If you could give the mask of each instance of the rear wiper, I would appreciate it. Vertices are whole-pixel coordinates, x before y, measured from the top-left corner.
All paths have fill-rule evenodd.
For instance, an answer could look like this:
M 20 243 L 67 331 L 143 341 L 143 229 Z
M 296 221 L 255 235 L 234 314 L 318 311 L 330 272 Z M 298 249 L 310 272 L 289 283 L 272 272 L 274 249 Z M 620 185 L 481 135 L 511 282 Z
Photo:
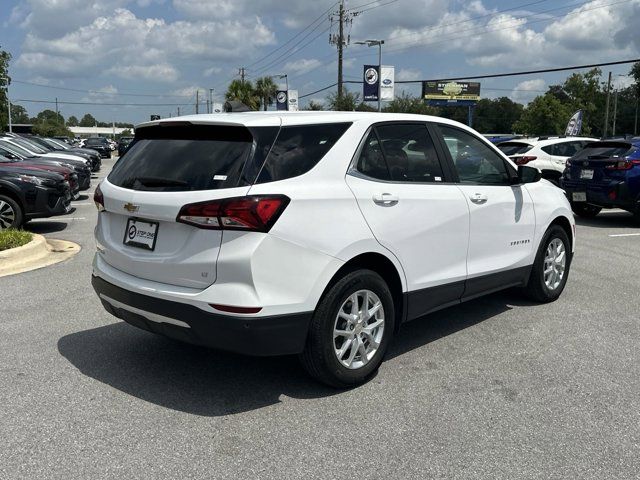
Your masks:
M 175 180 L 158 177 L 135 177 L 127 180 L 126 184 L 132 185 L 136 183 L 136 182 L 146 187 L 151 187 L 174 186 L 185 187 L 189 185 L 186 181 Z

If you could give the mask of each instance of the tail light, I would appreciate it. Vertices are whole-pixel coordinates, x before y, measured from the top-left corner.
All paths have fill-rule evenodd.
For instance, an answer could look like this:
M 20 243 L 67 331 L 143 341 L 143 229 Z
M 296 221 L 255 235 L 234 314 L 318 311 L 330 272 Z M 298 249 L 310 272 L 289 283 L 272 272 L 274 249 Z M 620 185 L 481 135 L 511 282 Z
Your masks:
M 104 197 L 102 191 L 101 193 L 100 185 L 98 185 L 94 193 L 94 202 L 98 211 L 100 212 L 105 210 L 104 203 Z
M 629 170 L 635 166 L 640 165 L 640 160 L 622 160 L 612 164 L 606 165 L 604 169 L 613 170 Z
M 537 159 L 537 157 L 535 156 L 522 156 L 518 157 L 513 157 L 514 160 L 517 165 L 524 165 L 531 161 L 533 161 Z
M 183 223 L 206 229 L 221 230 L 236 230 L 268 232 L 289 203 L 290 199 L 282 195 L 255 195 L 202 202 L 184 205 L 181 209 L 176 219 L 177 222 Z

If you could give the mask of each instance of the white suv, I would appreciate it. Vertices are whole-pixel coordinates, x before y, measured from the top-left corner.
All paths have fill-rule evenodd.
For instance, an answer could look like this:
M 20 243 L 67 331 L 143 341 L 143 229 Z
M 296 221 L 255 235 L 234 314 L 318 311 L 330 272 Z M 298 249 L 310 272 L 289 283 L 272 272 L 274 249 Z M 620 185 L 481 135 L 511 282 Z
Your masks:
M 516 166 L 477 132 L 459 123 L 436 117 L 401 114 L 314 112 L 281 113 L 251 112 L 181 117 L 138 125 L 133 143 L 94 194 L 99 213 L 95 234 L 97 242 L 92 283 L 107 311 L 140 328 L 185 341 L 252 355 L 299 354 L 309 374 L 328 384 L 340 387 L 361 383 L 375 373 L 398 326 L 432 311 L 508 287 L 521 286 L 535 300 L 545 302 L 559 298 L 567 280 L 573 251 L 575 226 L 571 209 L 562 191 L 540 178 L 539 170 Z
M 538 137 L 534 138 L 523 138 L 499 143 L 497 147 L 518 165 L 525 165 L 537 168 L 542 172 L 543 177 L 551 181 L 557 185 L 566 167 L 566 160 L 583 149 L 586 144 L 599 140 L 594 138 L 586 137 Z

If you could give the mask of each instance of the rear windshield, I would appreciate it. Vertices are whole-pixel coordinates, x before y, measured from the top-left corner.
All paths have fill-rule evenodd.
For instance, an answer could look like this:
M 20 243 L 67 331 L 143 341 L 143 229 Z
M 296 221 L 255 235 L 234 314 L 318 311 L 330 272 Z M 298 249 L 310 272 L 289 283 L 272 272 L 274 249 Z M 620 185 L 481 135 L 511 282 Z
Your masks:
M 87 144 L 103 144 L 107 143 L 107 140 L 103 138 L 89 138 L 84 142 Z
M 534 146 L 526 143 L 518 142 L 504 142 L 497 145 L 497 146 L 504 154 L 508 156 L 521 154 L 525 153 L 533 148 Z
M 636 148 L 632 144 L 621 142 L 600 142 L 596 143 L 591 143 L 586 145 L 584 149 L 579 152 L 572 158 L 575 160 L 588 160 L 614 158 L 624 157 L 633 152 Z
M 351 124 L 334 124 L 290 127 L 263 127 L 249 128 L 236 126 L 186 125 L 171 126 L 161 125 L 139 128 L 127 151 L 115 165 L 108 178 L 110 183 L 121 187 L 135 190 L 176 191 L 210 190 L 234 187 L 274 181 L 299 175 L 308 171 L 322 158 Z

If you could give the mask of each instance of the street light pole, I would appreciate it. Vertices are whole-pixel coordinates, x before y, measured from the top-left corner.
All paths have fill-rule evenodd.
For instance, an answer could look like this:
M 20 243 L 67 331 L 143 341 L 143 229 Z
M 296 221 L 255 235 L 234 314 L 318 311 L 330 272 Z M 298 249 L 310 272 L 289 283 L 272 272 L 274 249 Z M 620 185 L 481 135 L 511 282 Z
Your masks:
M 378 112 L 381 112 L 381 88 L 382 82 L 381 73 L 382 65 L 381 61 L 382 55 L 382 45 L 384 44 L 384 40 L 373 40 L 369 39 L 364 41 L 354 42 L 357 44 L 370 46 L 378 46 L 378 92 Z
M 11 104 L 9 96 L 9 78 L 7 77 L 2 77 L 2 79 L 5 83 L 6 96 L 8 108 L 8 121 L 9 133 L 12 133 L 12 127 L 11 108 Z

